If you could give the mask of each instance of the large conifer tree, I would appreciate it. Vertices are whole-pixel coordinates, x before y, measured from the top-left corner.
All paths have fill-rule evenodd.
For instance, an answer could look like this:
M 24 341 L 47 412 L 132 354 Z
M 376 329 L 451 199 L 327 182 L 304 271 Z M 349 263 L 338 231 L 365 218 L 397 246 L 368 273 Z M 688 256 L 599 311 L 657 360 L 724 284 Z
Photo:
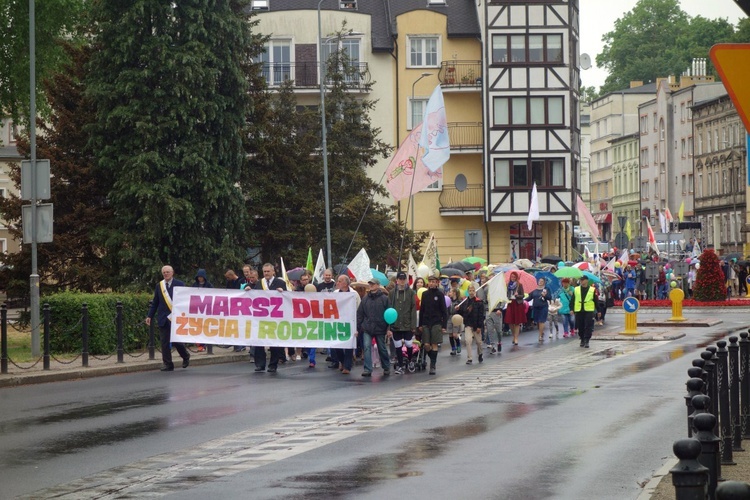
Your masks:
M 191 273 L 197 267 L 215 268 L 238 261 L 243 256 L 238 237 L 245 230 L 246 218 L 238 183 L 244 156 L 241 135 L 249 102 L 245 68 L 259 48 L 259 38 L 251 34 L 252 25 L 244 13 L 247 2 L 240 0 L 101 0 L 92 5 L 97 30 L 88 90 L 97 108 L 97 122 L 92 134 L 100 171 L 113 185 L 108 197 L 114 211 L 106 242 L 112 261 L 121 266 L 117 274 L 127 282 L 150 281 L 164 263 L 171 263 L 178 273 Z

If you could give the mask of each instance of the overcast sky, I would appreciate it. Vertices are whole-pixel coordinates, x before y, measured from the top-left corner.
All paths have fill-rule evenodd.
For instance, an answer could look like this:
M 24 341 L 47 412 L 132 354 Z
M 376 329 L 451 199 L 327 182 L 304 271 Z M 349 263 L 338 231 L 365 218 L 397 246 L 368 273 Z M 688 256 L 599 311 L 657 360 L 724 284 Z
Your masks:
M 580 52 L 590 55 L 592 62 L 592 68 L 581 72 L 582 85 L 587 86 L 593 86 L 598 89 L 604 82 L 607 76 L 607 71 L 597 68 L 595 63 L 596 55 L 602 51 L 603 44 L 601 40 L 604 34 L 614 29 L 614 23 L 637 4 L 637 0 L 579 0 L 581 41 Z M 680 0 L 681 9 L 689 15 L 694 17 L 700 15 L 708 19 L 725 18 L 732 24 L 736 24 L 739 19 L 745 17 L 743 11 L 735 4 L 734 0 Z

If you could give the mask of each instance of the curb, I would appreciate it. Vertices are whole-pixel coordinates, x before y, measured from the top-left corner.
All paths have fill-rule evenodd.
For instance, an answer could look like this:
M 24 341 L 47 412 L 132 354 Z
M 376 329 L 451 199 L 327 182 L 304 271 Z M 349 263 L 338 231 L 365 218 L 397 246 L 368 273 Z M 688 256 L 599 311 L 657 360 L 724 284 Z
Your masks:
M 644 486 L 642 491 L 635 500 L 649 500 L 662 480 L 670 474 L 670 470 L 680 461 L 675 457 L 673 456 L 668 458 L 667 462 L 658 470 L 654 473 L 652 477 Z
M 120 374 L 159 370 L 162 365 L 161 360 L 155 360 L 145 363 L 120 364 L 108 366 L 84 368 L 80 367 L 75 369 L 55 371 L 49 371 L 41 373 L 4 375 L 0 376 L 0 388 L 42 383 L 83 379 Z M 249 355 L 245 354 L 197 357 L 191 357 L 191 366 L 198 366 L 246 361 L 249 361 Z

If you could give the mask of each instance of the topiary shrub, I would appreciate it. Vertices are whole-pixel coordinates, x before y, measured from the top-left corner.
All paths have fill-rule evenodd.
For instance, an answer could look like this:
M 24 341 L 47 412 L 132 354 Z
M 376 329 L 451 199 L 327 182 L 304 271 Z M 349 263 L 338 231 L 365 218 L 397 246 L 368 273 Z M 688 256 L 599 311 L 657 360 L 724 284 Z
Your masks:
M 701 302 L 718 301 L 722 301 L 726 299 L 726 283 L 725 278 L 720 266 L 718 258 L 713 249 L 705 249 L 699 258 L 700 264 L 693 287 L 693 295 L 695 300 Z
M 89 311 L 89 353 L 96 355 L 115 353 L 117 347 L 116 326 L 117 301 L 122 302 L 123 347 L 126 352 L 136 351 L 148 346 L 148 328 L 144 322 L 148 309 L 148 304 L 153 296 L 147 293 L 121 294 L 93 294 L 74 292 L 63 292 L 42 297 L 42 305 L 50 304 L 50 350 L 56 353 L 73 353 L 82 351 L 82 305 L 86 303 Z M 41 316 L 42 322 L 44 317 L 42 309 Z

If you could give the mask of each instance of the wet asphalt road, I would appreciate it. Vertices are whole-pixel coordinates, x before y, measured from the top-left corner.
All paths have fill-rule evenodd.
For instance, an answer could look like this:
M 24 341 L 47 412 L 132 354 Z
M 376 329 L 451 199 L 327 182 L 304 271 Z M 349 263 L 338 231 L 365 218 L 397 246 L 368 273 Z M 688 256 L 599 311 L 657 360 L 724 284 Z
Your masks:
M 151 372 L 0 389 L 0 498 L 68 494 L 68 498 L 169 496 L 176 498 L 469 498 L 550 498 L 573 499 L 637 498 L 642 484 L 667 461 L 673 441 L 685 435 L 684 383 L 687 369 L 700 352 L 699 345 L 715 341 L 719 332 L 742 325 L 743 313 L 722 312 L 724 323 L 713 328 L 691 328 L 685 338 L 669 342 L 596 342 L 588 352 L 579 348 L 577 340 L 557 340 L 537 346 L 535 332 L 525 332 L 519 349 L 505 349 L 501 357 L 486 355 L 483 365 L 465 366 L 464 361 L 441 352 L 436 378 L 418 373 L 384 379 L 378 369 L 371 380 L 360 378 L 361 366 L 346 377 L 320 364 L 313 373 L 302 363 L 286 363 L 276 375 L 253 373 L 251 364 L 212 365 L 167 373 Z M 610 315 L 610 323 L 623 322 L 623 316 Z

